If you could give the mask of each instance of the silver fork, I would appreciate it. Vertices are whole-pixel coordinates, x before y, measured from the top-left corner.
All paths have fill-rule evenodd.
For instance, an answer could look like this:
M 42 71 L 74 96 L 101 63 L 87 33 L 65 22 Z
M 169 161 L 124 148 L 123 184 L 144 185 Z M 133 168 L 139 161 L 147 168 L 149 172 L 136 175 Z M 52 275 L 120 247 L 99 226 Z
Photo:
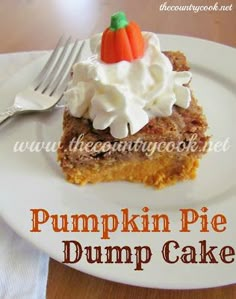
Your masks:
M 40 73 L 28 87 L 15 96 L 14 104 L 1 113 L 0 111 L 0 124 L 4 122 L 7 119 L 20 113 L 29 112 L 40 112 L 48 110 L 55 106 L 60 101 L 67 86 L 70 75 L 71 68 L 74 63 L 79 60 L 84 45 L 84 41 L 79 47 L 79 39 L 75 43 L 70 50 L 71 37 L 64 43 L 64 38 L 61 38 Z

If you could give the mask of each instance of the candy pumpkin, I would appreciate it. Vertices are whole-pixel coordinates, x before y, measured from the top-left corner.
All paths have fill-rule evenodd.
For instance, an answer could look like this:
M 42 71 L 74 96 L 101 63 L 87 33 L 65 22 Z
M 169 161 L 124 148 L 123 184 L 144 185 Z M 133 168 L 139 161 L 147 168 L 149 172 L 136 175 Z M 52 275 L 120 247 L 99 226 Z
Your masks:
M 144 54 L 144 40 L 140 29 L 138 25 L 134 22 L 128 22 L 124 13 L 123 12 L 119 12 L 111 16 L 111 22 L 110 26 L 104 31 L 102 36 L 101 51 L 101 60 L 106 63 L 116 63 L 123 60 L 127 61 L 131 61 L 135 59 L 141 58 Z

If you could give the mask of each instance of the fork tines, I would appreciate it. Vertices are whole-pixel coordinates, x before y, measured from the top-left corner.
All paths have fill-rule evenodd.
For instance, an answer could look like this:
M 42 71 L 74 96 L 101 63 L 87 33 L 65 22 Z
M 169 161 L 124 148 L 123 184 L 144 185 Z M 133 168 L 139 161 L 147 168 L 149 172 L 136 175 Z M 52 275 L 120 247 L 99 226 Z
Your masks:
M 78 61 L 81 55 L 82 50 L 84 46 L 84 42 L 79 41 L 78 38 L 72 45 L 71 40 L 71 36 L 65 41 L 64 37 L 61 37 L 57 44 L 56 48 L 54 49 L 45 65 L 40 73 L 37 77 L 32 83 L 34 90 L 49 96 L 58 96 L 63 94 L 67 84 L 72 66 Z

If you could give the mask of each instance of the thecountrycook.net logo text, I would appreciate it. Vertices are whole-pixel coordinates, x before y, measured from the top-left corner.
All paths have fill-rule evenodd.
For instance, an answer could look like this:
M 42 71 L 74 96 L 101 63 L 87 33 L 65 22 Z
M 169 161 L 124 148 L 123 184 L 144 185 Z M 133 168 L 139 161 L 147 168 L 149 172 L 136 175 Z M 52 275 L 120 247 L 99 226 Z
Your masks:
M 229 12 L 233 10 L 233 4 L 219 4 L 219 2 L 215 2 L 214 4 L 210 5 L 198 5 L 194 4 L 182 5 L 174 5 L 172 2 L 171 4 L 166 1 L 160 5 L 159 10 L 165 12 L 192 12 L 196 13 L 203 12 Z
M 130 141 L 118 141 L 120 140 L 102 142 L 100 141 L 88 141 L 84 139 L 84 134 L 82 134 L 77 137 L 72 139 L 66 151 L 73 152 L 78 152 L 90 154 L 102 153 L 111 152 L 117 152 L 121 153 L 128 152 L 141 152 L 148 156 L 152 156 L 155 153 L 170 152 L 195 152 L 199 151 L 204 152 L 206 151 L 211 152 L 227 152 L 231 147 L 229 136 L 223 140 L 208 140 L 199 150 L 198 138 L 197 134 L 192 134 L 188 140 L 176 141 L 162 141 L 158 142 L 154 141 L 146 141 L 140 138 Z M 37 153 L 42 151 L 56 153 L 58 149 L 62 146 L 60 142 L 54 141 L 16 141 L 13 147 L 13 152 L 18 153 L 28 152 Z

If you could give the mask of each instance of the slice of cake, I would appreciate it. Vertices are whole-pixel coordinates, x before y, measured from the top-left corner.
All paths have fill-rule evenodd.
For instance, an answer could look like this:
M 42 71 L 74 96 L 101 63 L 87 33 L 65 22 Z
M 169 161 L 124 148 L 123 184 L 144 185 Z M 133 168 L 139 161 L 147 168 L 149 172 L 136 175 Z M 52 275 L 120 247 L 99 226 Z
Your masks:
M 111 27 L 106 30 L 102 37 L 96 37 L 97 42 L 91 41 L 93 56 L 86 61 L 78 63 L 73 70 L 73 78 L 66 94 L 68 105 L 64 113 L 63 134 L 58 152 L 58 159 L 68 181 L 77 184 L 81 184 L 124 180 L 132 182 L 139 182 L 159 188 L 187 179 L 193 179 L 196 175 L 199 160 L 206 151 L 209 137 L 206 136 L 207 122 L 199 105 L 189 88 L 189 84 L 191 77 L 185 56 L 179 52 L 161 52 L 157 35 L 150 33 L 142 33 L 143 43 L 137 38 L 141 44 L 137 45 L 129 44 L 129 51 L 119 49 L 115 54 L 107 53 L 106 44 L 112 40 L 116 45 L 112 48 L 111 43 L 109 49 L 115 51 L 117 47 L 123 47 L 127 40 L 119 40 L 121 36 L 111 35 L 117 30 L 126 30 L 118 34 L 126 34 L 131 43 L 134 34 L 139 34 L 137 25 L 133 22 L 127 23 L 123 13 L 118 13 L 112 17 Z

